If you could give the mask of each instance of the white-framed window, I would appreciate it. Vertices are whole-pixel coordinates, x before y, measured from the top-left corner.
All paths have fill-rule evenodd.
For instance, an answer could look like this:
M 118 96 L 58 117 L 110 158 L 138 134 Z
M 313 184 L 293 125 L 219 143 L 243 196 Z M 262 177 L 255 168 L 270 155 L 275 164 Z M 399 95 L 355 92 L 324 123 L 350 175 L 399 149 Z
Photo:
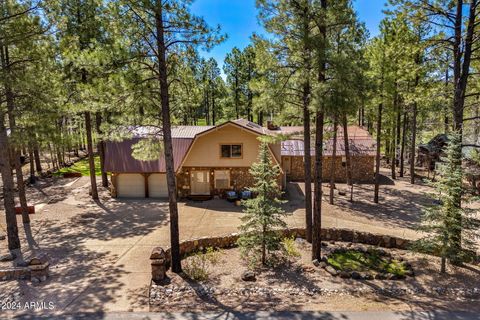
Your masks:
M 229 189 L 230 187 L 230 171 L 228 170 L 215 170 L 214 173 L 214 181 L 215 189 Z

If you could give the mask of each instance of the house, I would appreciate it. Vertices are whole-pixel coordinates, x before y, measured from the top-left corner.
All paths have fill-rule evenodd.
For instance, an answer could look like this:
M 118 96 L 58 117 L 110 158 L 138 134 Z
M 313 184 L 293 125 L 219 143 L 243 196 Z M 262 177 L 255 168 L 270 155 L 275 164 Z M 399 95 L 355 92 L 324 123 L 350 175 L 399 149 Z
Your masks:
M 250 167 L 257 159 L 260 144 L 259 137 L 265 135 L 287 134 L 292 139 L 268 145 L 273 162 L 280 167 L 279 185 L 284 186 L 288 180 L 302 181 L 303 177 L 303 142 L 300 138 L 301 127 L 285 127 L 267 128 L 243 119 L 239 119 L 214 126 L 176 126 L 171 128 L 178 197 L 223 195 L 226 190 L 242 190 L 252 185 L 253 179 L 249 172 Z M 134 138 L 120 142 L 106 142 L 105 170 L 112 173 L 112 195 L 118 197 L 141 197 L 160 198 L 167 197 L 167 190 L 165 161 L 163 156 L 153 161 L 142 161 L 134 159 L 131 154 L 133 145 L 145 136 L 147 129 L 138 133 Z M 371 180 L 373 176 L 373 140 L 364 129 L 352 126 L 352 157 L 354 176 L 359 181 Z M 342 143 L 338 143 L 338 176 L 340 182 L 343 178 L 342 153 Z M 327 143 L 327 158 L 329 148 Z
M 352 180 L 356 183 L 361 183 L 372 182 L 374 177 L 374 169 L 376 150 L 376 144 L 374 140 L 367 130 L 358 126 L 348 126 L 347 131 L 348 135 L 352 169 Z M 303 127 L 280 127 L 279 130 L 287 135 L 293 132 L 300 133 L 293 138 L 282 142 L 282 167 L 286 175 L 286 179 L 290 181 L 304 181 L 304 156 L 305 148 L 303 140 L 300 134 L 303 134 Z M 340 126 L 337 131 L 337 144 L 335 160 L 333 162 L 333 137 L 331 128 L 325 128 L 327 138 L 324 144 L 322 174 L 325 181 L 329 181 L 330 175 L 333 169 L 335 175 L 335 182 L 346 182 L 346 157 L 343 130 Z M 311 136 L 312 146 L 309 147 L 312 158 L 312 175 L 314 171 L 315 153 L 315 149 L 313 145 L 315 137 Z M 333 163 L 335 163 L 335 167 L 333 168 Z

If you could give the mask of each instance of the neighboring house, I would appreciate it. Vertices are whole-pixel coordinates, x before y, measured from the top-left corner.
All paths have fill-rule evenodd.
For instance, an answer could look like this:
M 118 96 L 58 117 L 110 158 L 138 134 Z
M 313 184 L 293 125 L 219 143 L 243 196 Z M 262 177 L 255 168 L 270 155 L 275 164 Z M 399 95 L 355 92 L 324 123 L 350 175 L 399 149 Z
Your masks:
M 223 195 L 226 190 L 242 190 L 252 185 L 253 179 L 249 172 L 250 167 L 257 159 L 260 142 L 257 137 L 264 135 L 290 134 L 292 140 L 269 144 L 272 161 L 280 167 L 279 185 L 284 186 L 287 180 L 302 180 L 300 173 L 303 169 L 303 149 L 289 147 L 293 144 L 300 145 L 302 141 L 294 136 L 301 133 L 301 127 L 292 127 L 266 128 L 243 119 L 239 119 L 216 126 L 177 126 L 172 128 L 173 152 L 177 183 L 178 197 Z M 112 195 L 118 197 L 143 197 L 158 198 L 167 197 L 167 188 L 164 157 L 160 155 L 159 159 L 154 161 L 140 161 L 132 157 L 132 146 L 143 137 L 140 133 L 136 138 L 120 142 L 106 142 L 105 170 L 112 173 Z M 352 162 L 359 163 L 353 165 L 354 175 L 359 182 L 373 179 L 373 155 L 359 144 L 360 140 L 352 138 Z M 342 158 L 341 147 L 339 142 L 338 179 L 342 181 Z M 363 129 L 352 127 L 354 131 L 365 133 Z M 373 144 L 373 139 L 369 136 L 364 138 Z

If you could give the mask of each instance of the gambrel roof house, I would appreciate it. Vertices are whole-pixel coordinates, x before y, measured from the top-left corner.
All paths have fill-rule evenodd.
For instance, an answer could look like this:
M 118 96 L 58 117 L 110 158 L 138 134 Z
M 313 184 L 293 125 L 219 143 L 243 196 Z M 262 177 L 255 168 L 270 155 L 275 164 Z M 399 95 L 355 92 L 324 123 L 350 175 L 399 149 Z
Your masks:
M 257 159 L 260 143 L 258 136 L 282 134 L 288 135 L 290 140 L 269 144 L 272 161 L 282 169 L 279 184 L 283 186 L 290 180 L 303 181 L 303 154 L 302 127 L 279 127 L 272 130 L 244 119 L 238 119 L 215 126 L 172 126 L 172 133 L 174 160 L 177 182 L 178 197 L 223 195 L 226 190 L 239 191 L 249 187 L 253 181 L 249 171 L 251 166 Z M 136 129 L 136 136 L 131 139 L 120 142 L 106 142 L 105 170 L 112 173 L 112 195 L 119 197 L 147 197 L 156 198 L 167 197 L 166 171 L 164 158 L 161 154 L 158 160 L 150 161 L 142 161 L 132 158 L 132 146 L 148 133 L 148 128 Z M 373 179 L 374 141 L 365 129 L 353 126 L 348 128 L 350 136 L 354 177 L 358 181 L 368 181 Z M 345 180 L 343 141 L 339 133 L 338 154 L 336 163 L 337 181 Z M 325 154 L 326 159 L 331 158 L 331 144 L 327 140 Z M 326 175 L 330 170 L 327 163 L 324 165 Z

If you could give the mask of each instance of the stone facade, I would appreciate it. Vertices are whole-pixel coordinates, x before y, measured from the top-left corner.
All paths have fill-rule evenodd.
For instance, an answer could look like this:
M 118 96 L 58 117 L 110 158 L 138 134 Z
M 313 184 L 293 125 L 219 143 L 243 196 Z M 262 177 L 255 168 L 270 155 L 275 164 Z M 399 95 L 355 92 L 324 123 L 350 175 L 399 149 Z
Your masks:
M 184 198 L 190 195 L 190 175 L 191 171 L 208 171 L 209 175 L 211 195 L 223 195 L 226 190 L 235 190 L 239 191 L 251 186 L 254 182 L 253 177 L 249 172 L 250 167 L 235 167 L 231 168 L 227 167 L 183 167 L 179 173 L 177 173 L 177 188 L 179 197 Z M 230 188 L 226 189 L 215 189 L 215 180 L 214 171 L 217 170 L 230 170 Z
M 354 183 L 372 182 L 374 178 L 374 168 L 375 156 L 351 156 L 352 168 L 352 176 Z M 287 176 L 287 180 L 292 181 L 304 181 L 304 161 L 302 156 L 292 156 L 290 158 L 291 165 L 290 172 Z M 335 182 L 343 183 L 346 182 L 346 163 L 342 160 L 342 156 L 336 157 L 334 170 L 335 174 Z M 323 163 L 322 173 L 325 181 L 329 181 L 331 170 L 332 172 L 333 157 L 325 155 Z M 312 157 L 312 176 L 314 171 L 315 157 Z

